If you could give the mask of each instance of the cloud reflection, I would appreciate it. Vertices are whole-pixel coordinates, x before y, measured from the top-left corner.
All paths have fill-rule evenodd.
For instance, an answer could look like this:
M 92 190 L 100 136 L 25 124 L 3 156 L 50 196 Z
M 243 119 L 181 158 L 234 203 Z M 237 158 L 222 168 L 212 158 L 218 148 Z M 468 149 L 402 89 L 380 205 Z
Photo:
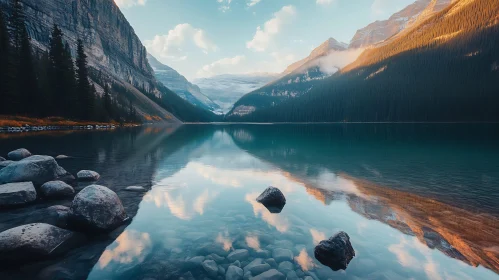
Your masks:
M 261 250 L 260 245 L 260 244 L 259 240 L 257 236 L 256 236 L 249 235 L 245 238 L 247 246 L 257 251 Z
M 225 234 L 219 233 L 216 239 L 216 242 L 222 244 L 225 251 L 229 251 L 232 247 L 233 240 L 230 239 L 228 235 L 229 235 L 228 232 L 223 233 Z
M 322 232 L 315 229 L 310 229 L 310 232 L 312 236 L 314 245 L 317 245 L 320 241 L 325 240 L 327 239 L 325 233 Z
M 253 208 L 253 210 L 255 217 L 261 216 L 264 221 L 270 225 L 275 227 L 279 232 L 285 232 L 289 230 L 290 224 L 289 220 L 285 217 L 279 214 L 272 214 L 264 205 L 257 202 L 256 199 L 260 193 L 250 193 L 245 196 L 245 200 L 251 204 Z
M 293 259 L 299 264 L 299 265 L 303 271 L 307 271 L 312 269 L 317 266 L 313 261 L 313 260 L 308 254 L 305 249 L 303 249 L 299 252 L 301 253 Z
M 117 262 L 123 264 L 131 263 L 135 261 L 138 262 L 142 262 L 146 256 L 145 251 L 149 250 L 151 246 L 151 241 L 150 237 L 148 233 L 143 233 L 133 230 L 126 230 L 118 237 L 113 245 L 116 244 L 113 249 L 109 249 L 112 245 L 107 248 L 102 254 L 98 262 L 101 269 L 106 267 L 111 261 Z

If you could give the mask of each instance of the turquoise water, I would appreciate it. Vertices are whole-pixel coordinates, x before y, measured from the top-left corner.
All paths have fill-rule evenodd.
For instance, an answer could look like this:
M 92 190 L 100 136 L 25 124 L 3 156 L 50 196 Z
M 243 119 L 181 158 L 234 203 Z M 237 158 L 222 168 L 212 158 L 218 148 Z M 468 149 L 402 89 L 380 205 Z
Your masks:
M 293 253 L 292 270 L 286 269 L 288 279 L 303 279 L 306 275 L 318 279 L 499 279 L 499 127 L 495 125 L 480 125 L 339 124 L 329 125 L 187 125 L 177 129 L 149 128 L 111 132 L 92 132 L 54 136 L 33 136 L 0 140 L 2 152 L 21 145 L 50 155 L 67 154 L 75 156 L 74 160 L 60 163 L 71 172 L 84 167 L 101 172 L 102 178 L 98 183 L 117 191 L 133 220 L 118 237 L 98 250 L 90 266 L 78 265 L 82 257 L 70 257 L 63 266 L 70 262 L 73 270 L 88 269 L 88 279 L 224 279 L 223 273 L 211 277 L 202 267 L 188 260 L 194 257 L 217 253 L 217 265 L 226 270 L 229 262 L 225 256 L 237 249 L 248 249 L 249 256 L 241 260 L 243 266 L 256 258 L 269 259 L 276 248 L 288 249 Z M 342 230 L 349 234 L 356 255 L 345 271 L 333 271 L 316 260 L 313 253 L 314 245 Z M 278 187 L 286 197 L 287 203 L 280 214 L 272 214 L 254 199 L 268 186 Z M 122 192 L 123 188 L 130 185 L 141 185 L 151 189 L 145 195 Z

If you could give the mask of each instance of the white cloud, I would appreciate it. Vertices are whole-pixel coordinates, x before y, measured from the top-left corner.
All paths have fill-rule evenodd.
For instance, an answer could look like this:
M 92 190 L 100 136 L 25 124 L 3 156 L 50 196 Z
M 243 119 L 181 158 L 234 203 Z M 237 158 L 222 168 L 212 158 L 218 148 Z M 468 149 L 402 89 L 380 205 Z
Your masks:
M 251 7 L 259 3 L 261 0 L 248 0 L 247 5 L 249 7 Z
M 316 4 L 319 5 L 328 5 L 334 2 L 334 0 L 316 0 Z
M 197 76 L 200 77 L 207 77 L 216 75 L 226 73 L 234 72 L 234 69 L 239 67 L 242 62 L 245 61 L 246 57 L 242 55 L 232 57 L 224 58 L 216 61 L 210 64 L 203 66 L 201 70 L 198 71 Z
M 270 44 L 274 36 L 278 34 L 282 27 L 284 25 L 290 22 L 296 14 L 296 8 L 291 5 L 285 6 L 279 11 L 275 13 L 273 18 L 266 22 L 263 27 L 258 26 L 255 34 L 252 40 L 246 43 L 247 49 L 252 49 L 259 52 L 262 52 L 266 50 Z
M 183 60 L 187 59 L 187 51 L 183 48 L 196 47 L 206 53 L 217 50 L 217 46 L 208 39 L 204 30 L 195 28 L 187 23 L 177 25 L 174 29 L 169 31 L 167 35 L 157 35 L 151 40 L 146 40 L 144 44 L 149 52 L 156 57 L 167 58 L 173 60 Z
M 317 63 L 320 68 L 322 72 L 332 74 L 348 65 L 353 62 L 361 55 L 364 50 L 362 47 L 358 49 L 347 50 L 341 51 L 332 51 L 326 56 L 318 60 Z
M 116 4 L 117 5 L 121 8 L 127 8 L 135 6 L 143 6 L 146 4 L 147 0 L 114 0 Z
M 220 9 L 222 12 L 226 12 L 230 10 L 230 7 L 232 0 L 217 0 L 218 3 L 220 3 L 219 11 Z

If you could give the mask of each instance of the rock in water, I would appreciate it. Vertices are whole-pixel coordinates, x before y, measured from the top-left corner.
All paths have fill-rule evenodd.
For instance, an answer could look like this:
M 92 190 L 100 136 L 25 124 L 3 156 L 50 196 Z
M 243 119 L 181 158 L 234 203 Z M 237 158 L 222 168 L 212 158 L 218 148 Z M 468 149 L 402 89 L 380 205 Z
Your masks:
M 71 206 L 71 211 L 69 219 L 70 225 L 85 230 L 89 231 L 93 230 L 108 231 L 112 230 L 124 223 L 128 219 L 127 215 L 119 198 L 113 191 L 106 187 L 97 185 L 90 185 L 77 194 L 74 199 Z
M 216 277 L 218 273 L 218 267 L 215 261 L 211 260 L 205 260 L 202 264 L 202 266 L 209 276 L 214 277 Z
M 0 156 L 0 162 L 7 160 L 6 159 Z
M 236 266 L 232 265 L 230 265 L 227 270 L 225 279 L 228 280 L 242 280 L 243 278 L 243 270 L 240 268 Z
M 252 278 L 250 279 L 255 280 L 284 280 L 286 279 L 285 275 L 281 273 L 275 269 L 272 269 L 267 271 Z
M 46 260 L 47 257 L 52 257 L 61 254 L 79 244 L 84 238 L 82 235 L 44 223 L 35 223 L 16 227 L 0 233 L 0 261 L 19 265 L 19 261 L 42 260 Z
M 31 156 L 32 155 L 27 149 L 21 148 L 16 150 L 15 150 L 8 153 L 8 158 L 14 161 L 18 161 Z
M 6 161 L 0 161 L 0 170 L 14 162 L 15 161 L 8 160 L 4 160 Z
M 240 249 L 232 252 L 227 256 L 228 261 L 232 263 L 233 262 L 238 261 L 236 260 L 242 261 L 246 260 L 249 256 L 249 254 L 248 250 L 244 249 Z
M 78 172 L 77 175 L 78 180 L 83 181 L 96 181 L 100 178 L 100 174 L 94 171 L 88 170 L 82 170 Z
M 64 182 L 60 181 L 49 181 L 41 186 L 40 190 L 43 195 L 44 196 L 48 198 L 57 198 L 70 196 L 74 195 L 75 191 L 74 191 L 73 187 L 72 187 Z
M 35 188 L 31 182 L 22 182 L 20 183 L 12 183 L 0 185 L 0 207 L 11 207 L 23 205 L 32 202 L 36 200 L 37 194 Z
M 54 180 L 70 181 L 74 180 L 74 177 L 61 167 L 57 163 L 53 157 L 47 156 L 35 155 L 10 164 L 6 167 L 0 170 L 0 184 L 19 182 L 32 182 L 36 185 L 41 185 L 46 182 Z
M 68 159 L 72 158 L 72 157 L 65 155 L 57 155 L 55 159 L 59 160 Z
M 257 202 L 261 203 L 272 213 L 280 213 L 285 205 L 286 204 L 286 200 L 282 192 L 277 188 L 270 186 L 261 194 L 256 198 Z
M 314 250 L 315 258 L 321 263 L 329 267 L 335 271 L 342 269 L 345 270 L 350 262 L 353 258 L 355 256 L 355 252 L 350 242 L 350 239 L 347 233 L 343 232 L 339 232 L 328 240 L 323 240 L 316 246 Z
M 277 248 L 273 250 L 272 255 L 273 259 L 278 263 L 285 261 L 293 261 L 293 255 L 292 251 L 288 249 Z
M 143 187 L 139 186 L 130 186 L 126 188 L 125 187 L 125 191 L 134 192 L 144 192 L 148 191 Z

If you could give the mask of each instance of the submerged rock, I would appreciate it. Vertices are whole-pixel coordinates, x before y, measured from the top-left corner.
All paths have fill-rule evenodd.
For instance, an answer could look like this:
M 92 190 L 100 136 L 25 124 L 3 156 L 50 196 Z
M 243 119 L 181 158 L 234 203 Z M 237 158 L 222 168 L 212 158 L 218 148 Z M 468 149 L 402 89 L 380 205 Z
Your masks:
M 54 158 L 58 160 L 68 159 L 72 158 L 72 157 L 65 155 L 59 155 Z
M 69 219 L 70 208 L 62 205 L 55 205 L 47 208 L 46 210 L 49 217 L 50 222 L 48 223 L 55 225 L 59 227 L 65 228 L 67 227 L 68 217 Z
M 74 191 L 73 187 L 72 187 L 64 182 L 60 181 L 49 181 L 41 186 L 40 190 L 43 195 L 44 196 L 48 198 L 55 198 L 66 197 L 74 195 L 75 191 Z
M 53 157 L 48 156 L 34 155 L 16 162 L 11 163 L 6 167 L 0 170 L 0 184 L 4 183 L 21 182 L 32 182 L 36 185 L 40 185 L 46 182 L 54 180 L 69 181 L 74 180 L 74 177 L 63 168 L 59 166 Z
M 0 233 L 0 261 L 5 262 L 19 264 L 18 261 L 41 260 L 45 260 L 46 258 L 56 256 L 78 245 L 84 238 L 82 235 L 44 223 L 35 223 L 16 227 Z
M 248 250 L 244 249 L 240 249 L 232 252 L 227 256 L 227 258 L 229 262 L 242 261 L 246 260 L 249 256 L 249 254 Z
M 128 218 L 121 201 L 115 192 L 106 187 L 97 185 L 92 185 L 85 188 L 75 196 L 71 206 L 71 210 L 69 222 L 72 226 L 86 230 L 95 230 L 110 231 L 123 224 Z
M 230 265 L 227 270 L 225 279 L 228 280 L 242 280 L 243 278 L 243 270 L 240 268 L 236 266 L 232 265 Z
M 144 192 L 148 191 L 143 187 L 139 186 L 130 186 L 126 188 L 125 187 L 125 191 L 134 192 Z
M 28 150 L 24 148 L 20 148 L 20 149 L 15 150 L 8 153 L 8 158 L 14 161 L 18 161 L 31 156 L 32 155 Z
M 263 260 L 259 258 L 257 258 L 244 267 L 244 273 L 249 272 L 253 275 L 258 275 L 262 273 L 271 269 L 271 266 L 268 264 L 263 262 Z
M 347 233 L 343 232 L 339 232 L 328 240 L 323 240 L 316 246 L 314 250 L 315 258 L 321 263 L 329 267 L 335 271 L 342 269 L 345 270 L 350 262 L 353 258 L 355 256 L 355 252 L 350 242 L 350 239 Z
M 252 278 L 250 279 L 255 280 L 285 280 L 286 278 L 286 276 L 275 269 L 271 269 Z
M 11 207 L 23 205 L 32 202 L 36 200 L 37 194 L 33 184 L 30 182 L 22 182 L 18 183 L 12 183 L 0 185 L 0 208 L 5 207 Z
M 96 181 L 100 178 L 100 174 L 94 171 L 88 170 L 82 170 L 77 173 L 77 177 L 79 181 Z
M 292 251 L 288 249 L 277 248 L 272 251 L 272 256 L 274 260 L 278 263 L 285 261 L 293 261 L 293 255 Z
M 216 277 L 218 273 L 218 267 L 215 261 L 211 260 L 205 260 L 202 264 L 203 269 L 207 272 L 208 275 L 212 277 Z
M 261 203 L 272 213 L 280 213 L 285 205 L 286 204 L 286 200 L 282 192 L 277 188 L 270 186 L 261 194 L 256 198 L 257 202 Z

